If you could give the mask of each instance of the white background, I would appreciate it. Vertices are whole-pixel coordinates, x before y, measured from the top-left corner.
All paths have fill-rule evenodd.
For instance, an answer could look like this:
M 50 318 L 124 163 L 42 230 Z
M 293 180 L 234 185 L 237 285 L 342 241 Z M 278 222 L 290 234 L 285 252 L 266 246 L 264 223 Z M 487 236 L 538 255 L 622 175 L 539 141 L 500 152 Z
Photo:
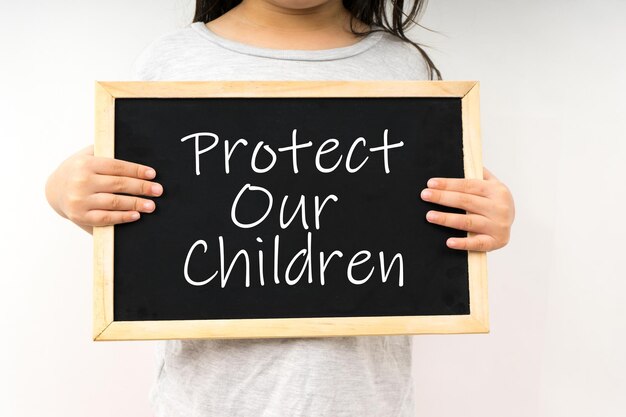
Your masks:
M 440 34 L 417 30 L 412 36 L 434 47 L 429 51 L 447 79 L 481 80 L 484 162 L 514 193 L 518 213 L 509 247 L 489 255 L 490 295 L 492 331 L 490 335 L 426 336 L 415 337 L 415 376 L 419 416 L 438 417 L 625 416 L 626 378 L 624 232 L 626 137 L 626 52 L 626 1 L 536 0 L 432 0 L 422 23 Z M 2 183 L 0 269 L 0 321 L 2 336 L 0 363 L 0 416 L 151 416 L 147 395 L 152 379 L 152 342 L 91 343 L 91 239 L 86 233 L 54 214 L 45 201 L 43 187 L 48 174 L 69 154 L 93 141 L 93 80 L 128 80 L 132 62 L 140 51 L 159 34 L 186 25 L 194 8 L 190 0 L 30 1 L 0 1 L 0 171 Z

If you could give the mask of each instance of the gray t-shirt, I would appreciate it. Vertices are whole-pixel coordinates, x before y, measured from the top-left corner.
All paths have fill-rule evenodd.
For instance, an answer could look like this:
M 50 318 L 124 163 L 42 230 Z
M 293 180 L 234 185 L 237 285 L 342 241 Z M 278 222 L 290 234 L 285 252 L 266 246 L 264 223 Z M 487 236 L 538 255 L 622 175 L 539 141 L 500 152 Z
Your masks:
M 176 340 L 159 342 L 157 353 L 158 372 L 150 397 L 157 417 L 301 417 L 342 417 L 347 416 L 370 417 L 405 417 L 415 415 L 411 374 L 411 338 L 407 336 L 377 337 L 355 337 L 230 340 Z M 134 80 L 192 80 L 423 80 L 428 78 L 425 61 L 414 47 L 388 34 L 377 32 L 364 37 L 351 46 L 322 50 L 280 50 L 256 47 L 225 39 L 212 32 L 202 23 L 194 24 L 157 38 L 139 57 L 134 66 Z

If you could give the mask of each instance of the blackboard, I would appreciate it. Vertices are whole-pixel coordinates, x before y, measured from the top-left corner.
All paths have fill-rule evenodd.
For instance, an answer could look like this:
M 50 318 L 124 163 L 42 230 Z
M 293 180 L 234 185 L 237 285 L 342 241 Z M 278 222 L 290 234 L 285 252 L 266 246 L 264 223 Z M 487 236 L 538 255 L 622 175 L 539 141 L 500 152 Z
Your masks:
M 477 83 L 396 82 L 360 83 L 205 83 L 121 83 L 97 84 L 110 105 L 97 107 L 97 151 L 113 151 L 112 157 L 153 166 L 165 191 L 156 201 L 158 210 L 136 222 L 108 228 L 109 238 L 96 234 L 96 321 L 103 310 L 109 313 L 108 324 L 96 323 L 95 339 L 129 339 L 203 337 L 270 337 L 487 331 L 484 283 L 484 255 L 447 248 L 445 239 L 467 233 L 427 223 L 424 216 L 429 209 L 443 209 L 420 199 L 419 194 L 430 177 L 468 177 L 468 167 L 476 172 L 480 165 L 477 126 L 472 126 L 468 114 L 477 115 Z

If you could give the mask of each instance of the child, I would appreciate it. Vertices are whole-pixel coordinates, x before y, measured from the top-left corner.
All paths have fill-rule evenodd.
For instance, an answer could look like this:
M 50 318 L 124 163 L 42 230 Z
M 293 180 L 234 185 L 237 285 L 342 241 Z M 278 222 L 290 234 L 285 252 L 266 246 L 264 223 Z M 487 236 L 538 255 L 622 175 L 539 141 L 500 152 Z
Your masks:
M 424 1 L 415 0 L 408 12 L 403 13 L 403 0 L 393 0 L 391 13 L 385 0 L 275 0 L 197 0 L 194 24 L 155 40 L 136 62 L 135 77 L 142 80 L 397 80 L 440 79 L 439 71 L 420 47 L 406 38 L 403 32 L 421 11 Z M 222 416 L 356 416 L 363 417 L 413 416 L 414 410 L 411 375 L 411 338 L 407 336 L 385 337 L 304 338 L 260 340 L 199 340 L 159 342 L 159 373 L 150 395 L 157 416 L 213 417 Z M 70 157 L 50 176 L 46 189 L 48 201 L 57 212 L 89 232 L 92 227 L 135 221 L 155 210 L 153 198 L 162 194 L 163 188 L 155 181 L 156 173 L 152 168 L 124 161 L 94 157 L 90 146 Z M 476 233 L 473 237 L 449 239 L 446 244 L 453 249 L 489 251 L 506 245 L 514 215 L 513 200 L 508 189 L 485 168 L 483 180 L 432 178 L 420 195 L 425 200 L 466 210 L 468 215 L 431 211 L 425 216 L 429 222 Z

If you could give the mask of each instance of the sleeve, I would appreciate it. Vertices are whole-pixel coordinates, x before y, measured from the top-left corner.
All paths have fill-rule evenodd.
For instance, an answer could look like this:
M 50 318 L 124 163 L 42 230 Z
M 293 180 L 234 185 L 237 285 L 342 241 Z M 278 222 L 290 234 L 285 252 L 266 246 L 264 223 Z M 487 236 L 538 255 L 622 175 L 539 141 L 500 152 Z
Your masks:
M 136 58 L 131 68 L 131 81 L 148 81 L 155 80 L 157 77 L 158 62 L 155 62 L 156 50 L 156 41 L 154 41 L 146 47 Z
M 134 81 L 150 81 L 159 80 L 163 71 L 165 65 L 167 65 L 167 60 L 175 56 L 179 48 L 180 36 L 184 29 L 177 29 L 161 35 L 151 42 L 137 57 L 131 67 L 131 79 Z
M 407 42 L 403 41 L 402 44 L 405 49 L 406 47 L 406 55 L 405 53 L 407 67 L 410 72 L 410 78 L 420 80 L 429 80 L 429 72 L 428 65 L 426 60 L 420 51 L 413 45 Z

